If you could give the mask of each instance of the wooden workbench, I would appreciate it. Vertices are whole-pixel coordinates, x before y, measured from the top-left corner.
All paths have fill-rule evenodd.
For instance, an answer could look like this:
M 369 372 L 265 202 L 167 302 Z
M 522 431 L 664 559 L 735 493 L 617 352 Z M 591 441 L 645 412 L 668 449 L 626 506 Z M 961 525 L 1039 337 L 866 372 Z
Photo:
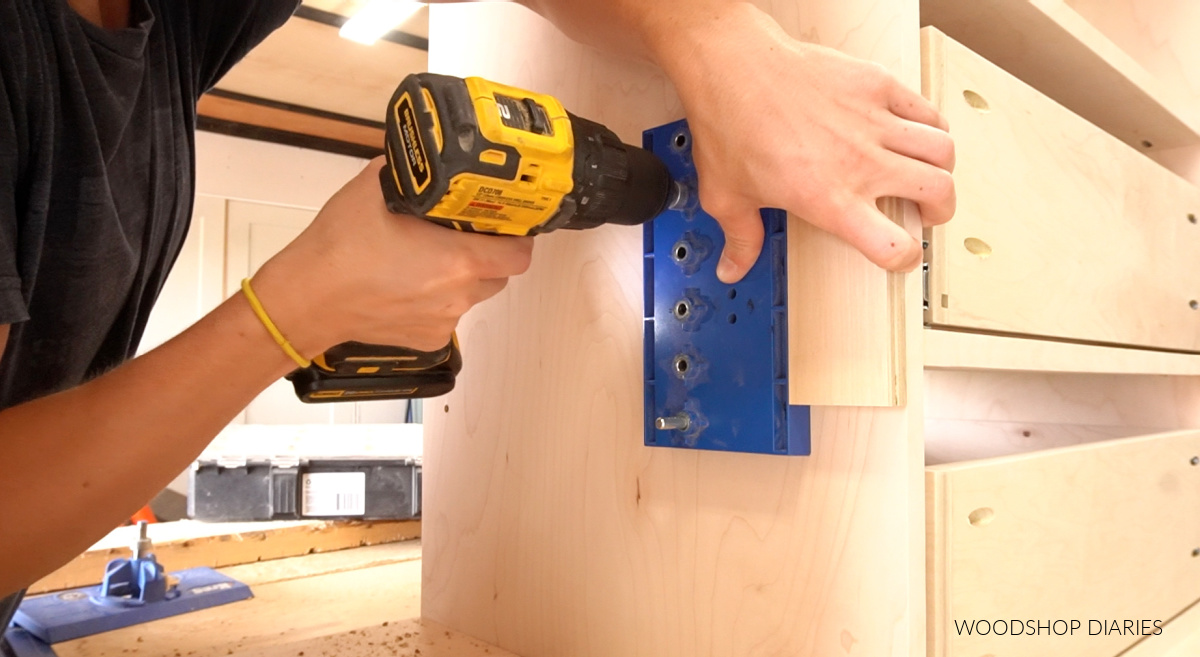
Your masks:
M 55 645 L 59 657 L 96 657 L 128 655 L 196 657 L 235 655 L 373 656 L 377 655 L 425 657 L 486 655 L 503 657 L 509 654 L 449 631 L 436 624 L 418 619 L 421 574 L 420 541 L 408 541 L 227 567 L 220 571 L 251 586 L 255 598 Z

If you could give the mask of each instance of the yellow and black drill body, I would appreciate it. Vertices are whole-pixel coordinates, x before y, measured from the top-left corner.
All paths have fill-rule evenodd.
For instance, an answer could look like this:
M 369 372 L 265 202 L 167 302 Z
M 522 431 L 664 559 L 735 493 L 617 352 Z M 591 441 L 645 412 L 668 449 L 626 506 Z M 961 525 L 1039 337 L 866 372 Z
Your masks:
M 477 78 L 461 78 L 426 73 L 407 76 L 387 106 L 385 151 L 388 162 L 379 175 L 389 211 L 418 216 L 460 231 L 519 236 L 534 235 L 560 229 L 586 229 L 608 224 L 639 225 L 685 200 L 685 187 L 672 181 L 665 165 L 651 152 L 623 143 L 609 128 L 568 113 L 557 99 Z M 463 361 L 455 339 L 437 353 L 353 342 L 338 345 L 288 376 L 302 401 L 317 402 L 431 397 L 450 391 Z

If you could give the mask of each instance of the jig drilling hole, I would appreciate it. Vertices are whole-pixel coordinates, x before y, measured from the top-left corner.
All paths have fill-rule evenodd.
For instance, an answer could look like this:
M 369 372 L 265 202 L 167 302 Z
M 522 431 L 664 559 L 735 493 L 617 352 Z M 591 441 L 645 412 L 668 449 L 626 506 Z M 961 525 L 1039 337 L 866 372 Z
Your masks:
M 674 362 L 674 366 L 677 373 L 681 375 L 686 374 L 690 367 L 690 359 L 685 356 L 677 356 Z
M 985 98 L 976 92 L 969 90 L 964 90 L 962 95 L 967 104 L 978 111 L 982 113 L 990 112 L 990 107 Z
M 969 514 L 968 519 L 971 525 L 977 527 L 982 527 L 988 525 L 994 518 L 995 514 L 994 510 L 988 507 L 982 507 L 973 511 Z
M 672 143 L 675 149 L 680 150 L 684 149 L 688 143 L 688 138 L 687 133 L 681 132 L 676 134 L 673 138 Z
M 1200 302 L 1197 302 L 1199 301 L 1193 299 L 1189 301 L 1189 306 L 1192 310 L 1196 310 L 1200 309 Z
M 677 319 L 684 320 L 690 313 L 690 304 L 686 301 L 679 301 L 674 308 L 674 314 Z
M 736 299 L 737 295 L 737 293 L 736 289 L 730 289 L 727 295 L 730 300 Z
M 675 247 L 674 253 L 674 257 L 676 261 L 682 261 L 686 260 L 689 253 L 687 246 L 682 244 L 680 244 Z
M 728 317 L 728 322 L 731 324 L 736 324 L 737 320 L 737 315 L 735 314 L 730 314 Z
M 964 239 L 964 247 L 971 253 L 981 259 L 985 259 L 992 254 L 992 247 L 982 240 L 972 237 Z

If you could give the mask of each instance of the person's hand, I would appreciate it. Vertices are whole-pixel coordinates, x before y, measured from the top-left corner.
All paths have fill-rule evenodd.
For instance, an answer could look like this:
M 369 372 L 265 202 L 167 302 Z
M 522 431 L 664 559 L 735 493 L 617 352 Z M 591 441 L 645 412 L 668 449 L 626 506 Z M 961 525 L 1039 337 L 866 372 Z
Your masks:
M 412 216 L 388 213 L 380 188 L 379 172 L 385 160 L 378 157 L 328 201 L 313 222 L 298 238 L 263 266 L 254 278 L 254 288 L 270 316 L 299 352 L 310 358 L 339 343 L 352 340 L 432 351 L 447 345 L 460 317 L 472 306 L 500 292 L 510 277 L 524 272 L 530 264 L 533 238 L 462 233 Z
M 877 199 L 895 196 L 917 202 L 925 226 L 948 222 L 956 208 L 952 172 L 955 156 L 946 121 L 928 101 L 896 80 L 881 66 L 849 57 L 828 48 L 799 42 L 788 37 L 773 20 L 749 4 L 735 4 L 669 25 L 653 50 L 680 92 L 692 132 L 701 206 L 725 229 L 726 243 L 717 274 L 725 283 L 740 280 L 759 257 L 763 240 L 762 207 L 780 207 L 849 242 L 875 264 L 891 270 L 909 271 L 921 262 L 921 243 L 878 210 Z

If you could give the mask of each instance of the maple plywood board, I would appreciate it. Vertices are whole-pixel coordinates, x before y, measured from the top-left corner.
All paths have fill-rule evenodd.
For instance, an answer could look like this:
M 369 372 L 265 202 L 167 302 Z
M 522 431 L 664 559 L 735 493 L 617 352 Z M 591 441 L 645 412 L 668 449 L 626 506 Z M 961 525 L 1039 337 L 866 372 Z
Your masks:
M 1200 561 L 1192 555 L 1200 539 L 1200 467 L 1190 463 L 1200 452 L 1200 431 L 1181 431 L 1016 456 L 928 468 L 930 656 L 1019 654 L 1023 657 L 1088 657 L 1114 655 L 1142 638 L 1121 633 L 1089 632 L 1088 620 L 1141 619 L 1167 621 L 1200 597 Z M 954 624 L 979 619 L 1080 619 L 1082 627 L 1072 635 L 969 635 Z
M 421 562 L 418 548 L 404 544 L 344 551 L 335 555 L 315 555 L 225 569 L 224 573 L 251 586 L 254 598 L 57 644 L 53 647 L 60 657 L 96 657 L 122 655 L 178 655 L 205 656 L 281 654 L 277 650 L 295 656 L 301 653 L 319 656 L 309 648 L 331 639 L 340 639 L 345 650 L 333 654 L 344 657 L 366 654 L 376 641 L 363 635 L 377 631 L 394 655 L 425 654 L 413 641 L 411 620 L 418 616 Z
M 919 375 L 920 341 L 903 339 L 919 330 L 919 277 L 888 275 L 834 241 L 814 239 L 805 245 L 812 262 L 800 281 L 792 271 L 792 290 L 809 290 L 816 306 L 840 311 L 805 317 L 814 329 L 852 341 L 867 357 L 858 363 L 825 361 L 797 373 L 817 386 L 843 376 L 862 383 L 865 392 L 857 407 L 813 409 L 813 457 L 786 457 L 685 451 L 643 447 L 641 232 L 618 226 L 576 233 L 561 232 L 538 237 L 530 272 L 511 281 L 504 293 L 471 311 L 458 326 L 466 363 L 454 393 L 426 407 L 423 616 L 525 657 L 652 655 L 658 657 L 839 654 L 918 655 L 924 643 L 924 540 L 920 389 L 907 391 L 908 408 L 873 408 L 866 405 L 894 403 L 902 386 Z M 490 3 L 431 7 L 431 68 L 442 73 L 471 73 L 556 95 L 570 111 L 604 123 L 635 144 L 643 130 L 681 117 L 670 83 L 655 69 L 626 59 L 608 58 L 572 43 L 543 21 L 512 4 Z M 915 1 L 763 2 L 789 31 L 880 60 L 914 85 L 919 81 Z M 916 214 L 902 214 L 915 231 Z
M 1200 3 L 1183 0 L 1066 0 L 1066 4 L 1136 61 L 1158 82 L 1170 106 L 1195 115 L 1200 113 L 1200 62 L 1200 41 L 1194 37 L 1200 28 Z M 1193 145 L 1172 148 L 1157 144 L 1146 151 L 1154 160 L 1200 186 L 1200 143 Z
M 428 57 L 425 51 L 382 40 L 368 46 L 340 38 L 336 27 L 297 17 L 293 17 L 245 57 L 218 83 L 217 88 L 298 106 L 382 122 L 388 100 L 406 74 L 425 71 Z
M 1065 0 L 1066 4 L 1099 30 L 1161 82 L 1171 96 L 1181 104 L 1189 104 L 1193 108 L 1200 107 L 1200 42 L 1195 37 L 1200 25 L 1200 4 L 1189 0 Z
M 1064 373 L 1037 373 L 1006 371 L 926 370 L 925 375 L 925 416 L 927 420 L 952 420 L 1049 424 L 1106 427 L 1152 427 L 1157 432 L 1181 429 L 1200 429 L 1200 377 L 1107 375 Z
M 217 568 L 321 552 L 410 540 L 421 535 L 420 520 L 363 522 L 355 521 L 285 521 L 248 523 L 209 523 L 186 521 L 152 524 L 148 530 L 158 562 L 171 571 L 203 566 Z M 109 560 L 131 557 L 130 546 L 136 542 L 137 527 L 129 526 L 116 529 L 82 554 L 29 587 L 30 594 L 99 584 Z
M 1186 376 L 1200 375 L 1200 355 L 1152 350 L 1111 347 L 1049 340 L 935 329 L 927 329 L 923 332 L 924 342 L 925 367 L 940 369 L 970 369 L 1118 374 L 1148 374 Z
M 1200 599 L 1180 614 L 1169 621 L 1161 634 L 1145 638 L 1118 657 L 1193 657 L 1200 653 Z
M 1181 179 L 937 31 L 926 27 L 923 33 L 927 92 L 949 120 L 959 157 L 955 174 L 959 203 L 954 221 L 929 231 L 929 322 L 934 325 L 1192 352 L 1200 351 L 1200 225 L 1188 219 L 1200 212 L 1200 190 Z
M 1072 7 L 1087 4 L 1112 4 L 1105 0 L 1089 0 L 1085 3 L 1050 0 L 922 0 L 922 25 L 932 25 L 1133 147 L 1148 151 L 1200 145 L 1200 111 L 1195 103 L 1182 98 L 1175 83 L 1154 74 Z M 1148 5 L 1188 4 L 1182 0 L 1156 0 Z M 1154 16 L 1163 26 L 1173 21 L 1169 15 Z M 1181 27 L 1164 29 L 1179 29 L 1183 35 L 1195 29 Z

